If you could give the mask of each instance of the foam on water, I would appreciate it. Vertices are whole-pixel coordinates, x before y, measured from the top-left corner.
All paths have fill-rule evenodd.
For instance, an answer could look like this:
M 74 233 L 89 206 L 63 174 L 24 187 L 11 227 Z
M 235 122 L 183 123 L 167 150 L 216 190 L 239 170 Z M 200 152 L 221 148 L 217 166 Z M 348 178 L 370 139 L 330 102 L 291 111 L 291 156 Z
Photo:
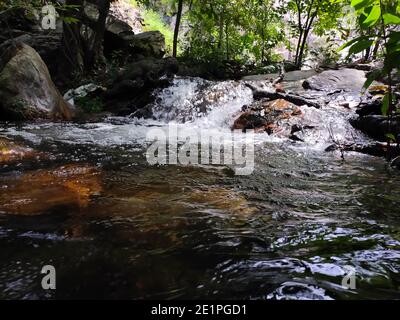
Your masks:
M 211 137 L 217 134 L 231 135 L 231 127 L 238 116 L 243 106 L 251 104 L 253 100 L 253 92 L 241 81 L 227 81 L 219 82 L 209 81 L 199 78 L 181 78 L 177 77 L 170 87 L 154 92 L 156 103 L 152 106 L 154 117 L 150 120 L 111 117 L 103 122 L 87 124 L 46 123 L 38 124 L 26 124 L 21 127 L 11 126 L 4 130 L 7 135 L 14 136 L 20 136 L 33 143 L 38 144 L 44 141 L 53 141 L 71 144 L 87 144 L 103 146 L 134 145 L 145 145 L 148 131 L 154 128 L 160 128 L 167 131 L 169 123 L 177 125 L 178 129 L 194 135 L 205 134 Z M 323 150 L 334 141 L 349 144 L 365 140 L 364 136 L 353 129 L 348 120 L 354 112 L 342 107 L 328 105 L 320 110 L 305 106 L 301 107 L 304 114 L 301 122 L 314 128 L 304 133 L 304 143 L 290 143 L 290 147 L 299 149 L 310 148 L 314 150 Z M 279 135 L 257 134 L 255 139 L 256 143 L 289 141 L 286 137 L 280 137 Z

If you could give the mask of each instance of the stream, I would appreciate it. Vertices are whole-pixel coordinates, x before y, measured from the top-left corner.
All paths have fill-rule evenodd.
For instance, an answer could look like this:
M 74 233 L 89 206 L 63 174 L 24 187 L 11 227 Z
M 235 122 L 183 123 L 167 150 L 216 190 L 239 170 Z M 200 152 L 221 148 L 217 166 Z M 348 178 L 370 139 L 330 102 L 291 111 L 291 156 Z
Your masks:
M 234 120 L 243 106 L 253 101 L 252 91 L 239 81 L 211 82 L 194 78 L 176 78 L 171 87 L 159 91 L 153 109 L 155 118 L 151 120 L 116 117 L 107 118 L 103 122 L 82 124 L 41 122 L 17 124 L 0 123 L 0 135 L 25 144 L 37 152 L 33 159 L 0 166 L 0 299 L 85 299 L 89 298 L 138 299 L 400 299 L 400 195 L 399 172 L 388 167 L 384 159 L 348 152 L 343 161 L 340 152 L 325 152 L 332 143 L 332 131 L 336 140 L 364 142 L 369 139 L 352 128 L 348 120 L 354 111 L 329 104 L 321 109 L 301 107 L 305 120 L 315 128 L 304 133 L 304 142 L 294 142 L 280 135 L 255 134 L 254 171 L 251 175 L 238 176 L 225 165 L 149 165 L 146 159 L 146 150 L 149 145 L 146 135 L 151 128 L 166 129 L 170 123 L 195 134 L 201 130 L 212 136 L 218 133 L 229 134 Z M 44 265 L 54 265 L 57 271 L 57 290 L 46 291 L 41 288 L 41 270 Z M 348 289 L 341 284 L 348 271 L 354 267 L 357 287 Z

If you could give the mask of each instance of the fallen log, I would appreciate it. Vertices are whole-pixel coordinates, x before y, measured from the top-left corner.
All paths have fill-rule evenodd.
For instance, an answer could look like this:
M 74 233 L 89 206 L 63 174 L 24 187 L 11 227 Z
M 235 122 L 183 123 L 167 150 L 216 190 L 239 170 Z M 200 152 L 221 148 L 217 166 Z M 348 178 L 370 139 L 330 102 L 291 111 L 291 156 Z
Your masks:
M 311 101 L 302 97 L 296 95 L 265 90 L 261 90 L 249 83 L 246 83 L 246 86 L 250 88 L 253 92 L 254 99 L 258 100 L 264 98 L 271 100 L 283 99 L 298 106 L 299 106 L 307 105 L 318 109 L 322 108 L 320 104 L 314 101 Z
M 327 148 L 326 151 L 328 152 L 336 150 L 340 150 L 346 152 L 357 152 L 373 156 L 381 157 L 385 157 L 389 160 L 394 159 L 400 156 L 400 149 L 399 145 L 394 143 L 389 144 L 385 143 L 377 142 L 376 143 L 366 144 L 357 144 L 341 146 L 334 144 Z

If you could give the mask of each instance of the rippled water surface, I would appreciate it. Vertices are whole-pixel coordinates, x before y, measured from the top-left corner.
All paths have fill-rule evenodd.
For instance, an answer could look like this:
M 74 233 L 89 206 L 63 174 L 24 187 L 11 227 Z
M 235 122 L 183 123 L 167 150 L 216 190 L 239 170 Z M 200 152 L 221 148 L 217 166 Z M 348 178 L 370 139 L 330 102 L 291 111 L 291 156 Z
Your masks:
M 228 167 L 207 165 L 197 166 L 151 166 L 146 163 L 144 136 L 149 128 L 162 125 L 158 122 L 140 123 L 136 120 L 110 119 L 102 123 L 86 125 L 48 124 L 2 125 L 0 134 L 25 143 L 39 152 L 38 157 L 16 164 L 2 166 L 0 174 L 0 298 L 73 298 L 192 299 L 199 298 L 248 299 L 400 299 L 400 197 L 399 172 L 387 168 L 383 159 L 350 153 L 342 160 L 339 154 L 325 152 L 314 140 L 328 139 L 323 128 L 308 143 L 300 144 L 273 137 L 259 137 L 255 150 L 255 172 L 249 176 L 235 176 Z M 231 108 L 229 112 L 218 112 L 190 124 L 193 129 L 202 128 L 229 130 L 228 124 L 235 112 L 250 98 L 245 88 L 242 93 L 226 97 L 222 101 Z M 57 291 L 45 293 L 40 286 L 42 265 L 54 265 L 57 270 Z M 346 290 L 341 284 L 350 267 L 356 268 L 356 290 Z M 334 124 L 340 127 L 347 126 L 345 116 Z M 177 119 L 169 113 L 166 120 Z

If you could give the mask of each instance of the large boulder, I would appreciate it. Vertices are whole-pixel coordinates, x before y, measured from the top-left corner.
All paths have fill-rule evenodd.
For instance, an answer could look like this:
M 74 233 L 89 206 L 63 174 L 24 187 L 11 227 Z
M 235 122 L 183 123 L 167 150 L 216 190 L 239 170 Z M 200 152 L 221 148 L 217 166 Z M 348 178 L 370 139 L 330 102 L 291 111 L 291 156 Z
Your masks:
M 137 112 L 140 108 L 142 113 L 135 115 L 146 117 L 151 117 L 150 110 L 141 109 L 151 102 L 153 98 L 152 93 L 154 89 L 167 86 L 172 78 L 179 70 L 178 62 L 173 58 L 158 59 L 152 58 L 146 58 L 126 66 L 118 75 L 110 86 L 105 95 L 108 104 L 112 109 L 111 111 L 121 115 L 128 115 Z
M 154 31 L 142 32 L 143 20 L 139 10 L 122 1 L 117 1 L 111 4 L 110 11 L 106 21 L 106 30 L 104 36 L 104 49 L 106 56 L 110 56 L 115 51 L 121 50 L 133 55 L 140 55 L 150 57 L 162 58 L 165 53 L 165 38 L 163 34 L 158 31 Z M 86 3 L 84 10 L 87 19 L 94 21 L 98 19 L 99 13 L 98 9 L 94 4 Z
M 310 89 L 320 91 L 324 91 L 331 92 L 337 90 L 341 90 L 351 92 L 360 92 L 366 80 L 365 72 L 360 70 L 346 68 L 338 70 L 331 70 L 325 71 L 308 79 L 303 82 L 303 87 L 306 89 Z
M 367 135 L 379 141 L 387 141 L 387 134 L 393 135 L 399 139 L 400 135 L 400 117 L 398 112 L 394 112 L 392 118 L 382 115 L 382 107 L 384 95 L 389 91 L 389 87 L 380 83 L 376 83 L 375 85 L 370 86 L 366 94 L 362 97 L 361 101 L 356 110 L 357 117 L 354 118 L 350 121 L 353 126 Z M 395 110 L 400 110 L 400 102 L 395 106 Z M 393 92 L 397 96 L 397 92 Z
M 105 34 L 104 41 L 104 46 L 105 54 L 108 55 L 117 50 L 121 50 L 130 54 L 151 57 L 162 58 L 165 53 L 165 37 L 160 31 L 150 31 L 137 34 L 126 30 L 127 25 L 120 21 L 116 22 L 112 25 L 112 29 L 108 29 Z
M 74 108 L 64 100 L 55 86 L 51 78 L 47 67 L 37 52 L 31 47 L 22 43 L 16 43 L 15 45 L 11 45 L 3 54 L 2 60 L 0 62 L 0 114 L 2 119 L 19 120 L 42 118 L 47 118 L 69 120 L 74 116 Z
M 161 32 L 157 31 L 148 31 L 135 35 L 131 37 L 132 44 L 135 49 L 142 54 L 162 58 L 165 53 L 165 37 Z

